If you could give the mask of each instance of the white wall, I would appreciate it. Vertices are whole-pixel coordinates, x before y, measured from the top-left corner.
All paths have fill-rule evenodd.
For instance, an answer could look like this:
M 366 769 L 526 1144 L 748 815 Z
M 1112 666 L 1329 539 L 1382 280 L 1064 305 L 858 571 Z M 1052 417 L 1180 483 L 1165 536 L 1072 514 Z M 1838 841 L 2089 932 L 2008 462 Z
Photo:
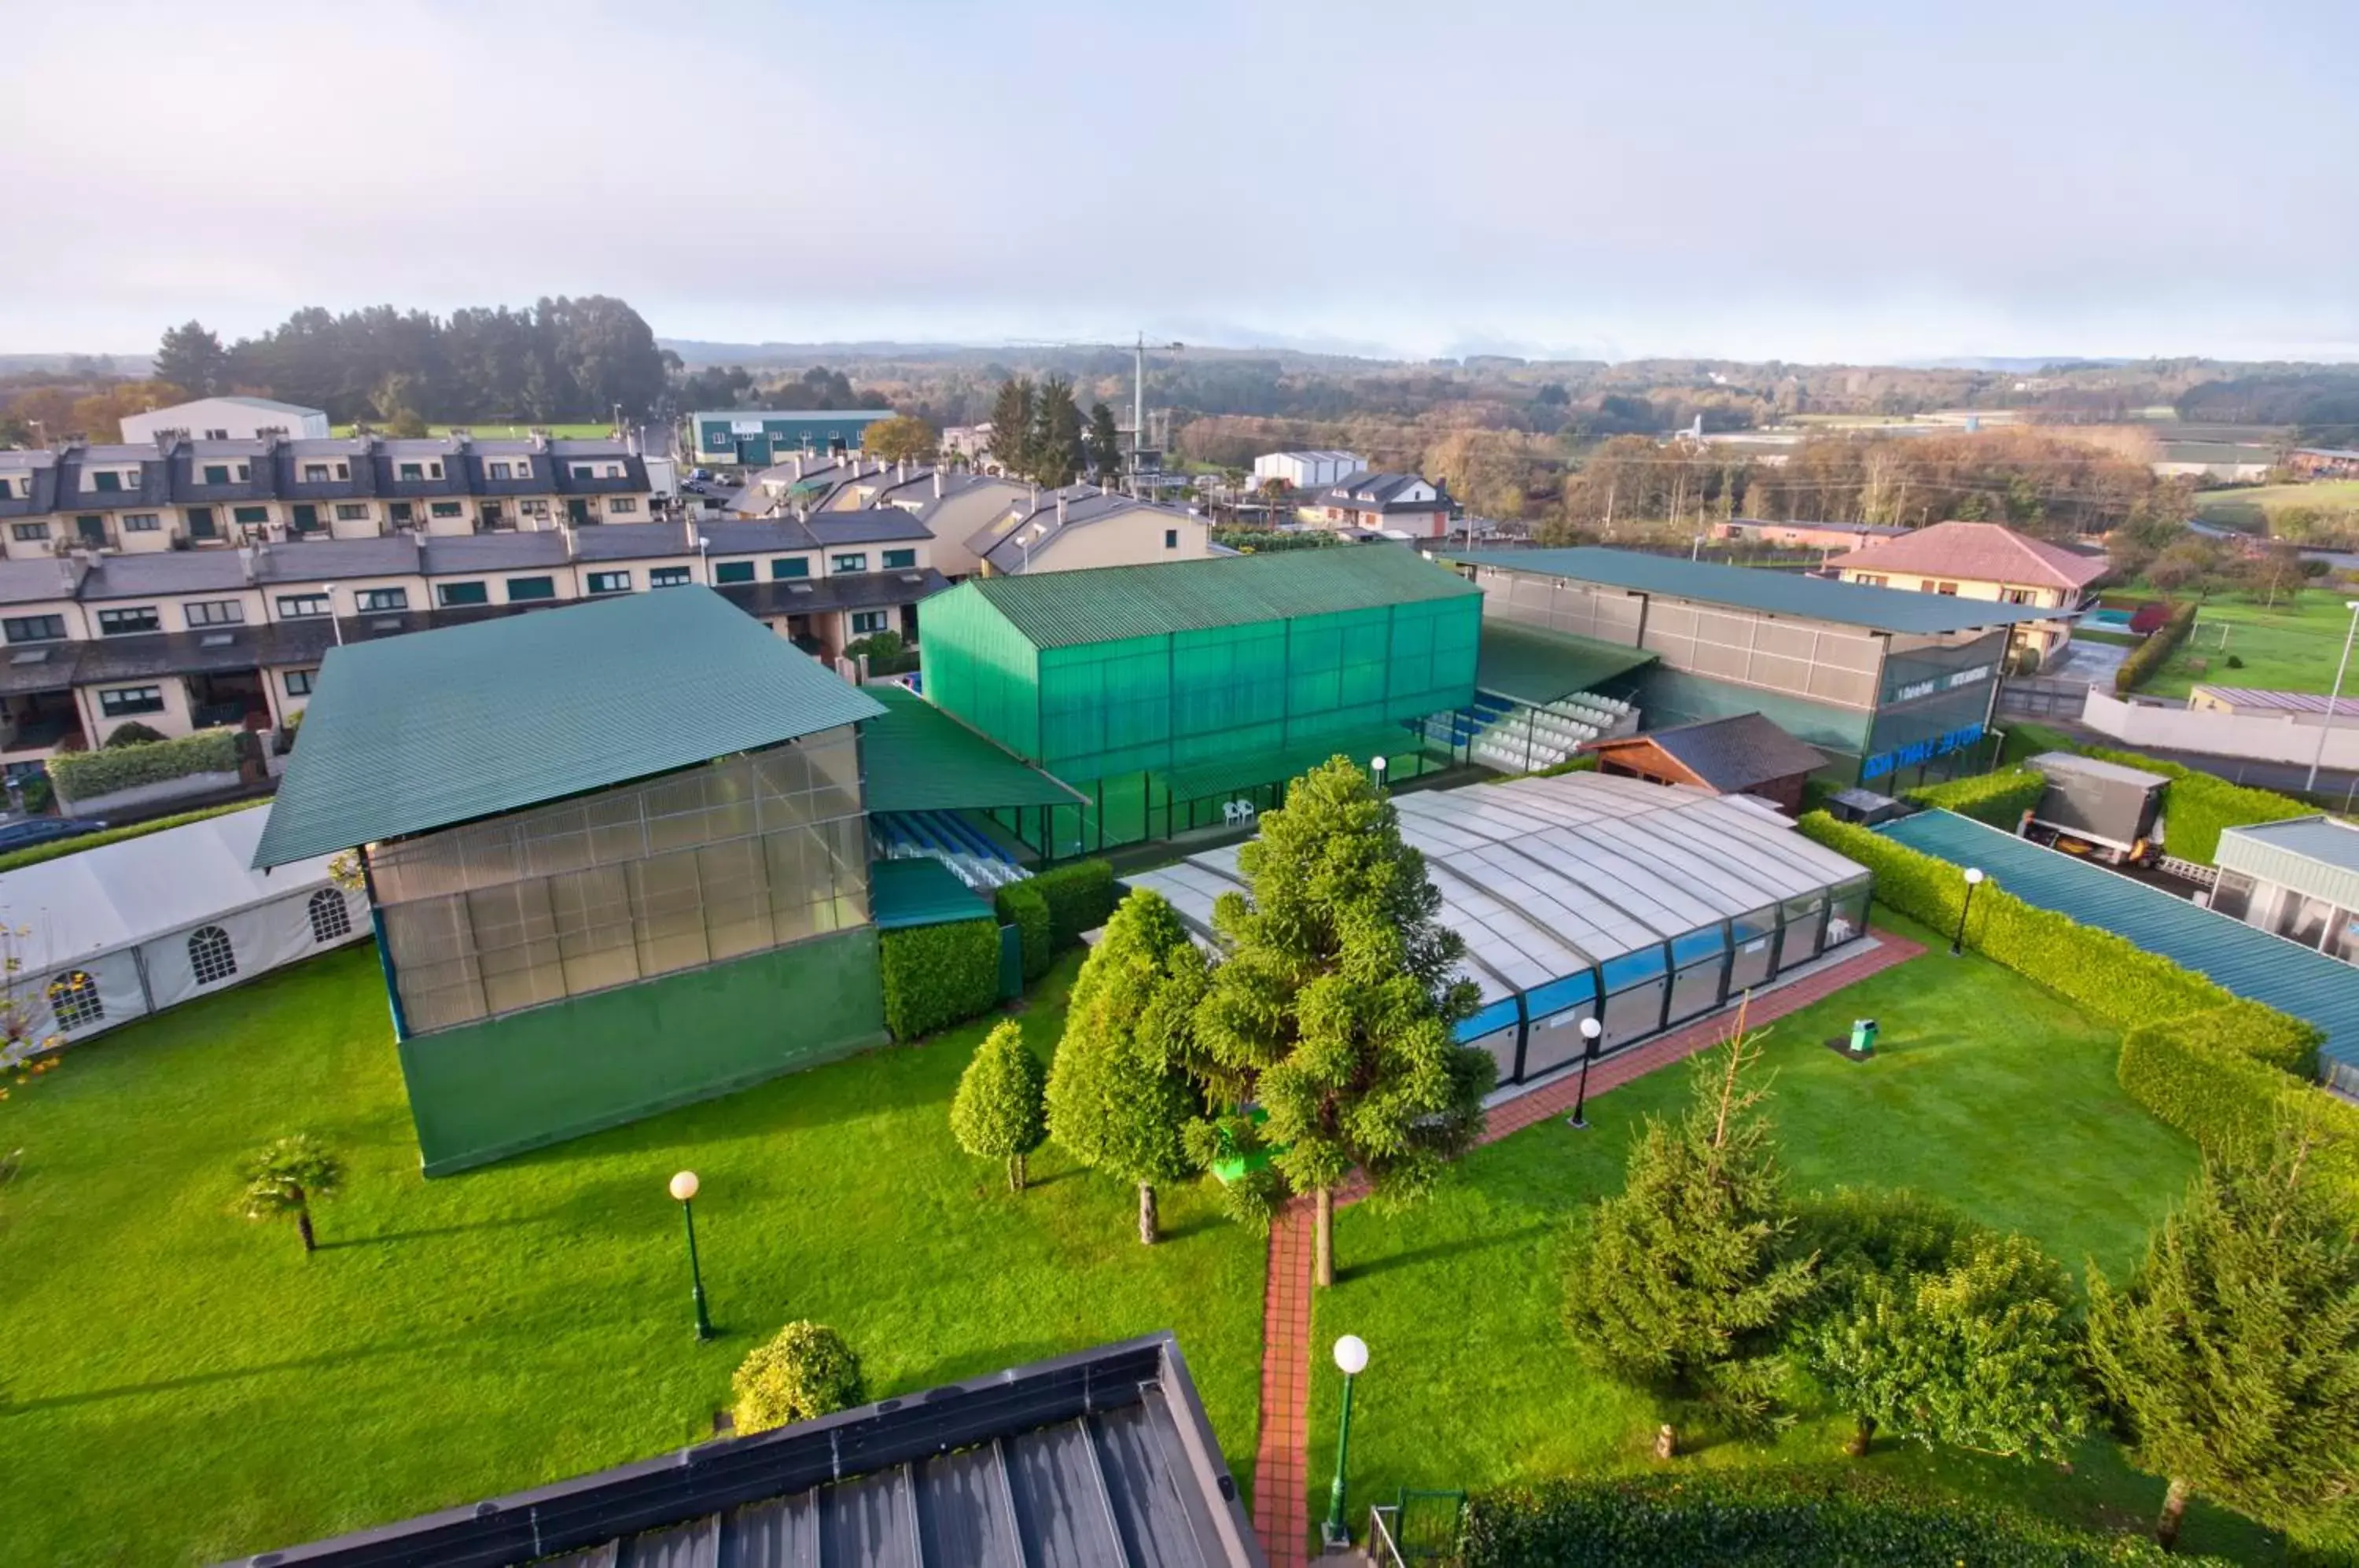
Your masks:
M 201 440 L 212 430 L 225 430 L 229 439 L 255 439 L 264 428 L 280 429 L 295 439 L 327 439 L 331 432 L 327 414 L 308 408 L 298 413 L 260 409 L 226 398 L 201 398 L 184 404 L 125 417 L 121 421 L 123 441 L 127 444 L 152 441 L 158 430 L 184 430 Z
M 2228 757 L 2309 765 L 2318 755 L 2319 727 L 2296 723 L 2288 715 L 2244 715 L 2130 702 L 2093 687 L 2086 697 L 2082 723 L 2131 746 L 2184 750 Z M 2359 768 L 2359 728 L 2337 728 L 2328 734 L 2322 766 L 2341 769 Z

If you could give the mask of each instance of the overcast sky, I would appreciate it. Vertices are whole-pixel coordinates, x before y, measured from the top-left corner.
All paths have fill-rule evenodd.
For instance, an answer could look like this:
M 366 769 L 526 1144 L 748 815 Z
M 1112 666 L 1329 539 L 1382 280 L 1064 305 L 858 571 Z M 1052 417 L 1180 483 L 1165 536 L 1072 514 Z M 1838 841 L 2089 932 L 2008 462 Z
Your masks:
M 1969 354 L 2359 355 L 2359 5 L 1985 0 L 1335 3 L 778 3 L 498 5 L 495 0 L 147 5 L 84 0 L 12 11 L 0 60 L 0 186 L 14 193 L 0 254 L 0 351 L 150 351 L 164 325 L 195 316 L 229 337 L 266 327 L 302 304 L 450 307 L 595 291 L 625 297 L 666 336 L 751 341 L 1176 338 L 1429 354 L 1474 351 L 1883 361 Z

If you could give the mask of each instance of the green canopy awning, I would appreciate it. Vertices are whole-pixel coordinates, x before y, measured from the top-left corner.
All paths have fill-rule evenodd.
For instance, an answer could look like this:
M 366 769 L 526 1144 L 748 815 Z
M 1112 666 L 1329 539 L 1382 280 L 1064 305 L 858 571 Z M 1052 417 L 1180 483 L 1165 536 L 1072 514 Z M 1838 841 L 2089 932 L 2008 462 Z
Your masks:
M 1032 766 L 918 695 L 896 685 L 864 687 L 863 691 L 882 702 L 885 713 L 862 726 L 867 807 L 872 812 L 971 810 L 1082 803 L 1083 794 Z
M 875 861 L 870 866 L 871 908 L 874 923 L 882 931 L 995 917 L 993 903 L 968 887 L 939 859 L 922 857 Z
M 1420 754 L 1423 745 L 1418 734 L 1397 724 L 1306 739 L 1283 748 L 1204 760 L 1154 772 L 1153 778 L 1176 800 L 1192 800 L 1238 793 L 1260 786 L 1288 781 L 1340 753 L 1364 768 L 1371 758 L 1380 753 L 1389 758 Z
M 1475 683 L 1478 691 L 1537 707 L 1564 699 L 1656 661 L 1656 653 L 1572 634 L 1486 618 L 1482 624 Z

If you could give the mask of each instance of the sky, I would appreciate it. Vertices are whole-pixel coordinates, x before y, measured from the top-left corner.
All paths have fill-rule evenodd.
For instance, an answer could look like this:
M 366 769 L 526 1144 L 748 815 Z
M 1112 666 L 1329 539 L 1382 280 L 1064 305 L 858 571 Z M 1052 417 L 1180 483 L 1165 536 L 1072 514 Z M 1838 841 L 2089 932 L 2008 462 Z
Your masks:
M 232 339 L 310 305 L 448 309 L 600 291 L 627 299 L 664 337 L 748 342 L 1183 341 L 1402 355 L 1678 356 L 1897 363 L 1973 355 L 2359 357 L 2358 5 L 1981 0 L 1355 3 L 872 0 L 518 5 L 483 0 L 150 5 L 81 0 L 12 15 L 0 60 L 0 186 L 16 193 L 0 253 L 0 352 L 150 352 L 164 327 L 193 317 Z

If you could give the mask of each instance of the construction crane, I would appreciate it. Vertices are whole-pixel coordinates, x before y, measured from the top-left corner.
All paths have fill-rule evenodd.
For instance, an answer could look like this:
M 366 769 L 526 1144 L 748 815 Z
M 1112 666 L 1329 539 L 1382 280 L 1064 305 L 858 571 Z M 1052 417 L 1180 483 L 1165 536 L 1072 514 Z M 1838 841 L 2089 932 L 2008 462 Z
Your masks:
M 1135 475 L 1139 466 L 1145 434 L 1144 380 L 1148 347 L 1142 330 L 1131 344 L 1098 342 L 1077 342 L 1045 340 L 1017 340 L 1009 346 L 1094 350 L 1132 351 L 1135 362 L 1134 387 L 1134 422 L 1132 433 L 1131 468 Z M 1186 345 L 1177 340 L 1154 345 L 1160 352 L 1183 352 Z

